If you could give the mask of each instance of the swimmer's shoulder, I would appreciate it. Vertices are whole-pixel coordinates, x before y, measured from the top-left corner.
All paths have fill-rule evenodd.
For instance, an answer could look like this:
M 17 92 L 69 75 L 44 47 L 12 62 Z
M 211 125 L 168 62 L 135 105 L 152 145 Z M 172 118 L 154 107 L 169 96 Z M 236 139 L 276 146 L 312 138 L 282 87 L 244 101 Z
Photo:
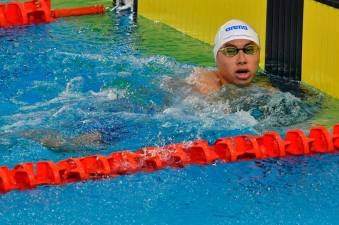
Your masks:
M 194 70 L 186 80 L 191 86 L 192 84 L 193 90 L 194 90 L 202 94 L 208 94 L 213 93 L 219 91 L 222 85 L 222 84 L 216 72 L 212 70 L 208 70 L 203 68 L 199 68 Z

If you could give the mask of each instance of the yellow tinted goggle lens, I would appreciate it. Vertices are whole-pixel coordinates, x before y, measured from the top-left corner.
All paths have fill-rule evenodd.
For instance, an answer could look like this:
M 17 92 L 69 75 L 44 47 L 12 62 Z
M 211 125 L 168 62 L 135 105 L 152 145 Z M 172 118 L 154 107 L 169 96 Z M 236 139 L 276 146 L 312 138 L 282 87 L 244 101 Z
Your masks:
M 240 50 L 242 50 L 245 54 L 250 55 L 255 55 L 258 50 L 257 46 L 253 45 L 250 45 L 243 48 L 237 48 L 232 46 L 228 46 L 220 49 L 220 50 L 223 54 L 227 56 L 232 56 L 230 57 L 237 55 Z
M 238 54 L 238 49 L 235 47 L 226 47 L 223 52 L 225 55 L 230 56 L 234 56 Z

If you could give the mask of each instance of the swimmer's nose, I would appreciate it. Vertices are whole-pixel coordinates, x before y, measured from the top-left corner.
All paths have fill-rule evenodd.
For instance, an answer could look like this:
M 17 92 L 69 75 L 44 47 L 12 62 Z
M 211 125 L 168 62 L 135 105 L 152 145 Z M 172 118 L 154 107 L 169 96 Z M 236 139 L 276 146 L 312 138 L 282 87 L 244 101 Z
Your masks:
M 242 50 L 240 51 L 239 52 L 237 56 L 238 57 L 237 62 L 237 63 L 241 65 L 247 64 L 247 59 L 244 52 Z

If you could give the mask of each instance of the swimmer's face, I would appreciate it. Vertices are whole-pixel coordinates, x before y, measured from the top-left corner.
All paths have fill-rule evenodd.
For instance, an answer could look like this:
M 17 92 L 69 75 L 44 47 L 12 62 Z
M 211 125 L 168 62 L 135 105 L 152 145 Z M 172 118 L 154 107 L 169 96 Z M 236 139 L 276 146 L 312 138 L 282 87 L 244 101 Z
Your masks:
M 219 50 L 216 57 L 216 62 L 218 67 L 218 71 L 221 78 L 226 82 L 224 83 L 229 83 L 234 84 L 240 86 L 244 86 L 250 84 L 256 73 L 256 71 L 259 65 L 260 57 L 260 50 L 254 42 L 244 39 L 236 39 L 238 40 L 233 40 L 223 45 Z M 246 54 L 243 50 L 239 50 L 237 54 L 233 56 L 225 55 L 224 53 L 226 50 L 222 48 L 229 47 L 229 46 L 241 49 L 248 47 L 251 51 L 251 46 L 258 50 L 253 54 Z M 232 54 L 232 49 L 227 50 Z M 247 53 L 251 53 L 248 50 Z

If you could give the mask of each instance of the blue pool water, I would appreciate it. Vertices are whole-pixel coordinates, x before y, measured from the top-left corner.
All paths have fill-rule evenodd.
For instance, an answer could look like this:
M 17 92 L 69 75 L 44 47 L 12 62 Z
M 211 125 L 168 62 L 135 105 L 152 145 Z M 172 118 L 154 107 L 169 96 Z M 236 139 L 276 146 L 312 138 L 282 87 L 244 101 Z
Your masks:
M 216 138 L 244 134 L 260 135 L 264 130 L 277 130 L 283 134 L 287 129 L 298 127 L 307 130 L 312 124 L 333 124 L 337 116 L 339 103 L 305 85 L 288 92 L 269 88 L 270 84 L 265 76 L 259 75 L 254 85 L 241 89 L 231 86 L 226 87 L 219 93 L 208 96 L 201 96 L 193 92 L 185 79 L 200 66 L 211 66 L 211 47 L 189 38 L 169 28 L 140 17 L 137 24 L 127 15 L 117 16 L 109 13 L 104 16 L 91 16 L 63 19 L 58 22 L 44 25 L 4 29 L 0 29 L 0 58 L 2 65 L 0 76 L 0 164 L 10 166 L 23 162 L 49 160 L 57 161 L 66 158 L 97 154 L 106 154 L 121 150 L 136 150 L 146 146 L 162 145 L 205 138 L 212 143 Z M 209 224 L 336 224 L 339 218 L 338 201 L 338 156 L 325 154 L 308 157 L 296 157 L 226 164 L 220 163 L 207 166 L 192 166 L 179 170 L 167 169 L 152 173 L 143 173 L 104 180 L 83 182 L 61 186 L 46 186 L 25 192 L 15 191 L 0 196 L 0 224 Z M 103 132 L 106 140 L 97 144 L 88 143 L 75 150 L 71 147 L 63 149 L 45 148 L 40 141 L 45 137 L 58 137 L 67 141 L 80 135 L 96 132 Z M 328 123 L 322 123 L 325 116 Z

